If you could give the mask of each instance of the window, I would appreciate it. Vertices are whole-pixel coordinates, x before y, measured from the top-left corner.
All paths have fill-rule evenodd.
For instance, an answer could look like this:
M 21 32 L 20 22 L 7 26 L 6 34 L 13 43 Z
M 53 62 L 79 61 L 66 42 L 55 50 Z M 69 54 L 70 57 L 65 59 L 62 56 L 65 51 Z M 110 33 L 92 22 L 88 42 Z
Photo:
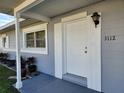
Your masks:
M 7 43 L 6 38 L 7 37 L 3 37 L 3 41 L 2 39 L 3 43 L 3 46 L 5 49 L 6 45 L 6 41 Z
M 26 39 L 27 47 L 34 47 L 34 33 L 30 33 L 26 34 Z
M 41 31 L 36 32 L 36 47 L 45 47 L 45 30 Z
M 35 24 L 29 27 L 27 27 L 23 29 L 22 28 L 23 34 L 23 45 L 22 52 L 28 53 L 43 54 L 48 54 L 48 50 L 47 37 L 47 24 L 49 23 L 44 23 L 40 24 L 36 24 L 35 26 Z
M 45 44 L 45 30 L 41 30 L 43 31 L 39 31 L 28 33 L 26 35 L 26 47 L 29 48 L 45 48 L 46 47 Z
M 8 36 L 4 35 L 3 34 L 1 41 L 2 39 L 2 47 L 5 48 L 9 48 L 9 41 Z

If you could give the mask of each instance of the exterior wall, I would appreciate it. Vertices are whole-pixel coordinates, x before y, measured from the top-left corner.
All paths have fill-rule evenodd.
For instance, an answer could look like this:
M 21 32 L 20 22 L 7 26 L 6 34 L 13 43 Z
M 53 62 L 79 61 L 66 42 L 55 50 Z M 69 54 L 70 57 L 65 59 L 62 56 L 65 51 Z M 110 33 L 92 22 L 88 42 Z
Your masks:
M 48 41 L 47 39 L 48 47 L 48 54 L 40 54 L 26 53 L 22 52 L 21 55 L 26 58 L 28 57 L 32 57 L 32 56 L 36 58 L 37 64 L 36 62 L 38 69 L 38 71 L 40 71 L 44 73 L 49 74 L 54 76 L 54 71 L 55 73 L 54 68 L 54 38 L 53 34 L 54 36 L 53 29 L 53 25 L 52 27 L 53 23 L 51 26 L 51 23 L 49 23 L 50 25 L 48 25 L 48 28 L 49 32 L 48 30 L 47 35 Z M 8 31 L 10 32 L 5 32 L 1 34 L 7 34 L 5 35 L 9 36 L 9 49 L 2 49 L 2 51 L 10 53 L 9 54 L 9 58 L 12 59 L 16 59 L 15 48 L 16 46 L 15 43 L 16 45 L 15 40 L 15 31 Z M 21 31 L 21 38 L 20 36 L 21 40 L 20 38 L 21 42 L 20 40 L 21 44 L 20 44 L 22 48 L 23 46 L 23 42 L 22 35 L 23 35 Z
M 15 42 L 15 32 L 13 31 L 9 31 L 11 32 L 6 32 L 6 33 L 9 37 L 9 46 L 12 50 L 13 49 L 16 47 Z
M 105 93 L 124 93 L 124 70 L 123 72 L 124 66 L 124 53 L 123 49 L 124 45 L 124 10 L 124 1 L 122 0 L 105 0 L 105 1 L 92 5 L 88 6 L 84 8 L 79 9 L 76 11 L 74 11 L 69 14 L 70 13 L 61 16 L 59 17 L 54 18 L 53 21 L 56 23 L 61 21 L 61 18 L 67 15 L 74 14 L 83 11 L 87 11 L 89 15 L 96 11 L 99 12 L 101 12 L 102 16 L 102 91 Z M 105 41 L 105 36 L 112 36 L 110 35 L 114 35 L 116 36 L 116 40 L 114 41 Z
M 82 8 L 67 14 L 56 17 L 51 20 L 53 21 L 49 23 L 48 28 L 48 55 L 31 54 L 27 53 L 21 53 L 25 56 L 34 56 L 36 57 L 38 62 L 37 63 L 38 69 L 43 72 L 52 75 L 54 75 L 55 71 L 54 70 L 54 32 L 54 23 L 60 22 L 62 17 L 73 14 L 83 11 L 87 11 L 89 15 L 96 11 L 99 12 L 101 12 L 102 16 L 102 91 L 105 93 L 124 93 L 124 70 L 124 49 L 123 51 L 124 45 L 124 5 L 124 1 L 122 0 L 105 0 L 105 1 L 92 5 L 85 7 L 87 8 Z M 106 35 L 109 36 L 114 35 L 116 36 L 116 40 L 114 41 L 105 41 L 105 37 Z M 13 55 L 10 56 L 14 58 L 15 54 L 14 52 L 13 52 L 9 53 Z M 14 47 L 15 45 L 13 44 L 9 47 Z M 14 39 L 13 37 L 12 41 Z
M 103 92 L 108 93 L 124 93 L 124 73 L 123 69 L 124 63 L 124 53 L 123 49 L 124 45 L 124 12 L 123 7 L 124 9 L 124 1 L 122 0 L 107 0 L 102 3 L 97 4 L 90 7 L 83 9 L 86 10 L 90 13 L 92 13 L 94 11 L 98 11 L 102 13 L 102 88 Z M 105 41 L 105 37 L 106 35 L 111 36 L 111 35 L 115 35 L 116 36 L 116 40 L 114 41 Z
M 15 35 L 15 31 L 13 31 L 15 30 L 11 31 L 0 33 L 0 35 L 5 34 L 8 36 L 9 40 L 9 49 L 14 50 L 16 47 Z M 20 40 L 21 40 L 21 44 L 22 43 L 22 39 L 23 41 L 22 36 Z M 22 35 L 22 32 L 21 33 Z M 22 47 L 22 44 L 21 45 Z

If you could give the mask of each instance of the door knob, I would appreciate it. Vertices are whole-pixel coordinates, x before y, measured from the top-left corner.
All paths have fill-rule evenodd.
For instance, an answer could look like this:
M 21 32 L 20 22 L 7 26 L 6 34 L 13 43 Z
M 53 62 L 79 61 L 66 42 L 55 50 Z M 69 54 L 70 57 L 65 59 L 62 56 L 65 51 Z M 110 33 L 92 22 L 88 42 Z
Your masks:
M 87 51 L 83 51 L 86 53 L 87 55 Z

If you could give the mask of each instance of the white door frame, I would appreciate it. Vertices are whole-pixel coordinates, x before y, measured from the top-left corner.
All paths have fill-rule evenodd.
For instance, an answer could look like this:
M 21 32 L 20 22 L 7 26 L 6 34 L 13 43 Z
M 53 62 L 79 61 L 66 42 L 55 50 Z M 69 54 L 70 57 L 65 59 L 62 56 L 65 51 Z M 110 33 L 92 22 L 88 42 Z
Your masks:
M 55 48 L 55 77 L 62 79 L 62 75 L 66 73 L 66 69 L 65 64 L 66 60 L 66 56 L 65 52 L 64 52 L 66 48 L 64 44 L 66 41 L 64 40 L 66 40 L 64 35 L 65 35 L 64 31 L 65 31 L 64 27 L 64 23 L 70 21 L 83 18 L 86 17 L 89 22 L 89 28 L 91 32 L 89 37 L 90 39 L 90 43 L 89 43 L 90 45 L 89 46 L 91 47 L 89 51 L 90 53 L 90 58 L 89 60 L 90 64 L 89 62 L 90 65 L 88 73 L 89 72 L 87 79 L 88 77 L 88 88 L 95 89 L 93 90 L 101 91 L 101 20 L 100 18 L 100 23 L 97 27 L 96 29 L 94 23 L 92 20 L 91 15 L 87 16 L 87 13 L 85 12 L 82 13 L 81 13 L 70 16 L 63 18 L 61 23 L 56 23 L 54 26 L 54 32 Z M 95 52 L 95 56 L 94 54 Z

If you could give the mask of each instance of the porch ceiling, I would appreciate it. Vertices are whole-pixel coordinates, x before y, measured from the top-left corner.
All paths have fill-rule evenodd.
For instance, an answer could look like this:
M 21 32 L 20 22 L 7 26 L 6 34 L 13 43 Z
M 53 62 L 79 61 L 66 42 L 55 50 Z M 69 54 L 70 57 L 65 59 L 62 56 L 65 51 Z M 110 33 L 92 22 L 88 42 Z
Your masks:
M 0 0 L 0 12 L 8 14 L 13 14 L 13 9 L 17 6 L 24 1 L 26 0 Z
M 34 7 L 29 10 L 31 12 L 38 13 L 36 14 L 41 14 L 48 17 L 52 17 L 65 13 L 79 8 L 84 7 L 91 4 L 101 1 L 104 1 L 102 0 L 45 0 L 45 1 Z

